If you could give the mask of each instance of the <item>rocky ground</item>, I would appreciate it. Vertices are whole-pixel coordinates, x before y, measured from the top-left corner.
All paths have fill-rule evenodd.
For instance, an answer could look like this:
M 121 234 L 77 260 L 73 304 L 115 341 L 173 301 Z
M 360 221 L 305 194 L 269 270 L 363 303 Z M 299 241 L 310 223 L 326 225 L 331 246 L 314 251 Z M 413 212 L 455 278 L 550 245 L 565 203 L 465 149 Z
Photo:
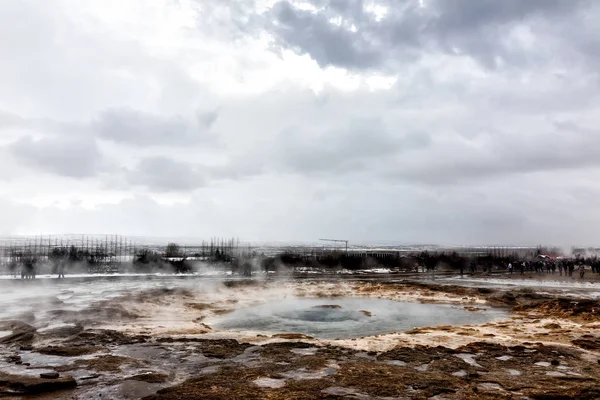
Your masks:
M 58 323 L 53 329 L 41 329 L 35 315 L 25 314 L 0 322 L 0 331 L 10 333 L 0 338 L 0 395 L 8 398 L 75 399 L 338 399 L 600 399 L 600 302 L 587 298 L 575 299 L 537 293 L 530 289 L 488 289 L 414 282 L 344 282 L 311 281 L 276 283 L 261 282 L 231 283 L 208 293 L 184 289 L 159 289 L 94 304 L 82 310 L 68 310 L 57 301 L 47 313 Z M 298 296 L 332 298 L 350 296 L 377 297 L 396 300 L 447 303 L 463 307 L 474 313 L 486 312 L 487 307 L 501 306 L 512 310 L 510 318 L 478 325 L 423 327 L 408 331 L 354 339 L 332 340 L 314 339 L 301 334 L 276 334 L 268 335 L 217 331 L 207 323 L 211 317 L 267 299 L 276 299 L 282 296 Z

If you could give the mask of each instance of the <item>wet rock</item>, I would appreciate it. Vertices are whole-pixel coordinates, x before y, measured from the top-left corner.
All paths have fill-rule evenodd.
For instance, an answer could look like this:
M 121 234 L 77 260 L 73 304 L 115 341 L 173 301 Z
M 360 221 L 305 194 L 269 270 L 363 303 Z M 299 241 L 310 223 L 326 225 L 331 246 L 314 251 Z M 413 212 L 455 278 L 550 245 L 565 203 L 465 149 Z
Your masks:
M 486 311 L 486 309 L 485 308 L 473 307 L 469 306 L 465 306 L 464 309 L 471 312 L 477 312 Z
M 411 330 L 408 330 L 403 333 L 411 335 L 420 334 L 426 334 L 428 333 L 433 329 L 428 327 L 423 327 L 421 328 L 415 328 Z
M 122 305 L 105 302 L 93 305 L 81 311 L 82 315 L 90 319 L 103 321 L 105 320 L 126 319 L 135 319 L 140 317 L 139 315 L 127 309 Z
M 518 304 L 517 299 L 514 293 L 510 292 L 497 292 L 499 293 L 494 293 L 487 298 L 488 303 L 493 305 L 504 306 L 514 306 Z
M 156 303 L 163 302 L 169 298 L 175 296 L 179 298 L 190 298 L 190 299 L 194 297 L 194 293 L 188 289 L 178 288 L 157 288 L 155 289 L 145 290 L 144 292 L 129 296 L 124 296 L 124 300 L 125 299 L 131 300 L 143 303 Z
M 154 372 L 150 373 L 140 374 L 130 377 L 126 378 L 126 380 L 132 380 L 144 382 L 149 383 L 163 383 L 165 382 L 169 379 L 169 375 L 161 373 L 157 373 Z
M 204 310 L 212 308 L 212 305 L 208 303 L 195 303 L 189 302 L 191 303 L 186 303 L 185 306 L 192 309 L 201 311 Z
M 33 326 L 27 324 L 19 321 L 9 321 L 11 322 L 6 322 L 0 325 L 0 330 L 8 330 L 12 331 L 12 334 L 0 338 L 0 344 L 17 344 L 30 345 L 33 340 L 35 336 L 36 330 Z
M 212 311 L 214 315 L 224 315 L 230 313 L 234 311 L 233 309 L 214 309 Z
M 335 304 L 331 305 L 317 305 L 312 307 L 312 308 L 323 309 L 339 309 L 343 308 L 339 305 Z
M 306 339 L 311 340 L 315 338 L 304 334 L 294 333 L 283 333 L 281 334 L 276 334 L 271 336 L 274 338 L 278 338 L 294 340 L 295 339 Z
M 63 390 L 75 388 L 77 385 L 76 381 L 70 376 L 54 379 L 47 379 L 39 377 L 6 374 L 4 373 L 0 373 L 0 392 L 10 392 L 18 394 L 28 395 L 39 394 Z
M 596 338 L 592 339 L 577 339 L 572 341 L 572 344 L 583 349 L 588 350 L 600 350 L 600 338 Z
M 56 371 L 61 372 L 84 368 L 102 372 L 121 372 L 121 367 L 125 365 L 140 367 L 144 365 L 143 361 L 127 357 L 108 355 L 104 355 L 91 359 L 78 359 L 73 364 L 65 366 L 53 367 Z
M 86 347 L 84 346 L 80 347 L 70 346 L 56 347 L 52 346 L 48 347 L 41 348 L 37 350 L 40 354 L 49 355 L 69 357 L 73 357 L 92 354 L 106 350 L 102 347 Z
M 42 373 L 40 374 L 40 378 L 49 379 L 55 379 L 59 378 L 59 373 L 57 372 L 49 372 L 47 373 Z
M 44 332 L 39 332 L 40 335 L 46 337 L 60 338 L 73 336 L 83 331 L 84 329 L 83 325 L 79 324 L 75 324 L 71 326 L 65 326 L 47 330 L 42 331 Z
M 552 330 L 561 329 L 561 325 L 556 323 L 548 323 L 543 326 L 544 329 L 550 329 Z
M 124 333 L 112 330 L 100 329 L 88 329 L 90 330 L 85 330 L 70 338 L 64 342 L 65 345 L 74 346 L 94 346 L 111 344 L 112 345 L 125 345 L 130 344 L 143 343 L 150 339 L 148 336 L 143 336 L 139 335 L 133 336 L 124 334 Z
M 239 343 L 238 341 L 231 339 L 218 339 L 216 340 L 205 340 L 198 342 L 201 351 L 204 356 L 214 358 L 232 358 L 241 355 L 247 348 L 253 346 L 245 343 Z
M 85 376 L 78 378 L 81 380 L 90 380 L 98 378 L 102 375 L 99 374 L 95 374 L 91 375 Z
M 77 311 L 60 309 L 47 311 L 49 315 L 61 319 L 65 322 L 72 323 L 79 323 L 83 322 L 93 324 L 99 321 L 118 320 L 127 320 L 136 319 L 140 317 L 139 315 L 121 305 L 107 302 L 101 302 L 99 303 L 93 304 L 82 310 Z
M 35 322 L 36 318 L 34 313 L 32 312 L 25 312 L 20 314 L 16 315 L 12 318 L 13 320 L 29 324 Z
M 431 347 L 418 345 L 414 347 L 408 347 L 400 346 L 386 352 L 381 353 L 377 358 L 379 360 L 397 360 L 412 364 L 420 364 L 418 365 L 426 364 L 432 361 L 434 356 L 438 356 L 438 359 L 448 355 L 455 354 L 454 350 L 439 346 L 440 347 Z

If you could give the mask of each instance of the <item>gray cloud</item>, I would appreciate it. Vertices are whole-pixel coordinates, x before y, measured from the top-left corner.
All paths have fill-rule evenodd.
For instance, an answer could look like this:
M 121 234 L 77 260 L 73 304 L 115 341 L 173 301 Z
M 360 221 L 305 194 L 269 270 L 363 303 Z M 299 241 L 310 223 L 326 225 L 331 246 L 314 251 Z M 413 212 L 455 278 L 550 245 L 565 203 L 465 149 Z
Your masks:
M 94 138 L 82 136 L 50 137 L 36 140 L 28 136 L 20 139 L 9 146 L 9 150 L 13 156 L 25 165 L 38 171 L 51 173 L 70 178 L 87 178 L 96 176 L 103 166 L 103 157 Z
M 542 50 L 525 46 L 519 39 L 513 36 L 511 30 L 518 26 L 534 28 L 533 35 L 542 35 L 541 40 L 557 42 L 564 40 L 559 31 L 546 29 L 547 25 L 570 18 L 570 25 L 582 18 L 584 11 L 591 6 L 589 1 L 535 0 L 531 1 L 509 0 L 502 1 L 486 0 L 479 1 L 463 0 L 456 1 L 424 0 L 424 8 L 415 0 L 382 0 L 376 3 L 388 9 L 386 15 L 380 19 L 367 9 L 366 3 L 362 1 L 315 0 L 310 3 L 317 7 L 317 12 L 295 7 L 293 2 L 282 0 L 275 5 L 265 17 L 268 21 L 266 25 L 281 47 L 293 49 L 300 53 L 309 55 L 322 66 L 335 66 L 351 69 L 379 68 L 398 65 L 420 58 L 425 50 L 436 51 L 455 56 L 470 56 L 489 68 L 496 68 L 500 61 L 512 66 L 550 61 L 552 56 L 542 54 Z M 588 46 L 590 41 L 583 32 L 580 37 L 570 37 Z
M 526 134 L 509 134 L 505 132 L 501 134 L 486 135 L 460 145 L 455 144 L 450 147 L 439 147 L 430 152 L 426 162 L 413 159 L 398 159 L 394 170 L 388 174 L 396 179 L 432 185 L 464 184 L 482 180 L 501 178 L 513 175 L 566 170 L 573 170 L 600 167 L 600 158 L 596 157 L 597 150 L 600 146 L 600 141 L 596 131 L 581 127 L 571 121 L 555 123 L 555 130 L 549 125 L 548 130 Z
M 209 130 L 218 118 L 218 113 L 214 111 L 197 114 L 195 119 L 187 119 L 179 115 L 164 117 L 129 109 L 123 108 L 119 109 L 110 109 L 103 112 L 92 122 L 91 129 L 102 138 L 116 142 L 138 146 L 187 146 L 192 143 L 209 142 L 215 139 Z
M 309 131 L 298 128 L 282 132 L 278 137 L 275 148 L 270 148 L 269 151 L 280 156 L 280 163 L 294 172 L 301 173 L 310 173 L 339 172 L 349 173 L 356 172 L 368 167 L 370 163 L 401 152 L 426 148 L 430 143 L 431 139 L 427 133 L 423 132 L 396 133 L 392 134 L 382 121 L 377 119 L 365 119 L 359 120 L 353 119 L 345 126 L 324 131 L 319 131 L 315 134 L 307 134 Z
M 325 15 L 315 15 L 308 11 L 300 11 L 287 1 L 276 3 L 272 12 L 277 24 L 271 27 L 272 31 L 280 39 L 283 44 L 303 53 L 307 53 L 322 66 L 332 65 L 353 68 L 369 68 L 380 64 L 383 56 L 378 48 L 366 38 L 361 35 L 355 34 L 342 27 L 338 27 L 330 23 Z
M 175 160 L 166 157 L 159 156 L 142 159 L 133 170 L 129 171 L 127 175 L 127 181 L 134 186 L 143 186 L 153 191 L 161 192 L 178 191 L 189 191 L 194 190 L 205 185 L 205 179 L 197 167 L 192 164 Z
M 9 127 L 21 124 L 22 123 L 22 119 L 18 116 L 12 113 L 7 112 L 2 110 L 0 110 L 0 129 Z
M 375 0 L 388 11 L 381 19 L 371 11 L 372 1 L 342 0 L 279 1 L 271 8 L 255 0 L 212 0 L 157 4 L 159 12 L 137 15 L 115 3 L 105 15 L 103 2 L 0 0 L 0 39 L 0 71 L 0 232 L 114 232 L 145 235 L 238 235 L 244 240 L 313 240 L 324 234 L 374 241 L 381 239 L 409 242 L 498 243 L 579 243 L 599 236 L 597 208 L 600 137 L 598 131 L 600 45 L 599 4 L 587 0 L 422 0 Z M 382 74 L 397 79 L 391 88 L 370 84 Z M 144 7 L 144 0 L 131 0 L 128 4 Z M 190 219 L 205 222 L 201 227 L 189 224 Z

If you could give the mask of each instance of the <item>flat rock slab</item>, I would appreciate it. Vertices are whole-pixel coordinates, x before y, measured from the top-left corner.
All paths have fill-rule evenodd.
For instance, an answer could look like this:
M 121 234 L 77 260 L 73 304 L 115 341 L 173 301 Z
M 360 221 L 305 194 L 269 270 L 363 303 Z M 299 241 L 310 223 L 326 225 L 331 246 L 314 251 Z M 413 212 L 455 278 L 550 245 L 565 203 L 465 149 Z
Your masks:
M 0 392 L 6 392 L 24 394 L 36 394 L 52 392 L 62 390 L 75 388 L 77 384 L 75 380 L 72 376 L 67 376 L 54 379 L 47 379 L 39 377 L 20 375 L 13 375 L 0 373 Z
M 40 374 L 40 378 L 47 379 L 58 379 L 59 377 L 59 373 L 57 372 L 47 372 L 49 373 L 44 373 Z

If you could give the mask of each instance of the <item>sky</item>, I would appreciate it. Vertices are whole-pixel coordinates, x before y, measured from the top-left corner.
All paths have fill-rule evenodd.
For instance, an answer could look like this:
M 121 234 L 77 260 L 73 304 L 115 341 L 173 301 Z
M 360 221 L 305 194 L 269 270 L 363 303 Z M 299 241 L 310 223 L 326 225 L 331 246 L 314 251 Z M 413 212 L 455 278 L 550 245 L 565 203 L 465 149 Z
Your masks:
M 122 0 L 0 0 L 0 235 L 83 233 L 195 238 L 236 237 L 243 241 L 313 241 L 323 237 L 369 242 L 504 245 L 514 244 L 593 245 L 600 244 L 600 140 L 599 131 L 600 3 L 589 0 Z

